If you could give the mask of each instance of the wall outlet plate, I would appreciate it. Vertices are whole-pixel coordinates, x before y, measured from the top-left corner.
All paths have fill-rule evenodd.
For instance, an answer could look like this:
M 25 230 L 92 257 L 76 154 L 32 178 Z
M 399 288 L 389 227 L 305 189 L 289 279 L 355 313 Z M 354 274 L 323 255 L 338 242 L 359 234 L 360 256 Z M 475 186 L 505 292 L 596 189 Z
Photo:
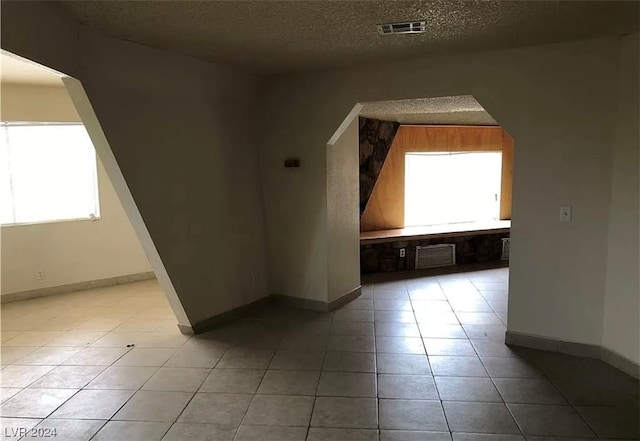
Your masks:
M 400 251 L 400 257 L 402 258 L 406 257 L 406 250 L 405 248 L 401 248 Z
M 560 206 L 560 221 L 565 222 L 570 222 L 572 218 L 572 209 L 571 205 L 562 205 L 564 206 Z

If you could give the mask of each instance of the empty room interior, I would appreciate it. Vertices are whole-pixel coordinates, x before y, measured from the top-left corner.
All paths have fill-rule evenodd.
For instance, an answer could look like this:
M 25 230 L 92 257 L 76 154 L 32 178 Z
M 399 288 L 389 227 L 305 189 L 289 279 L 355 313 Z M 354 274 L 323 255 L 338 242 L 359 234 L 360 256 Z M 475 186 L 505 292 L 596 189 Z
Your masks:
M 640 3 L 633 1 L 252 1 L 5 1 L 0 2 L 1 255 L 0 302 L 0 436 L 4 441 L 49 438 L 69 441 L 527 441 L 640 440 Z

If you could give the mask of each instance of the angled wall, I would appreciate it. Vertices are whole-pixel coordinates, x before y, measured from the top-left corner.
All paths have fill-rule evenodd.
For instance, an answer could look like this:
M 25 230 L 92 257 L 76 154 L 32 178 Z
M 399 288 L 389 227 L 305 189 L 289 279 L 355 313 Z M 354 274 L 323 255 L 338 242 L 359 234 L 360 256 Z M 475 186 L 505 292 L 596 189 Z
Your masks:
M 616 131 L 613 140 L 613 169 L 611 185 L 611 202 L 609 210 L 606 286 L 604 314 L 603 346 L 631 361 L 640 364 L 640 286 L 639 279 L 640 269 L 639 250 L 640 246 L 639 199 L 640 142 L 639 85 L 639 33 L 623 38 L 620 54 L 619 80 L 618 87 L 619 104 L 616 115 Z
M 256 89 L 255 78 L 231 69 L 139 45 L 100 36 L 66 18 L 52 2 L 2 2 L 2 48 L 72 76 L 80 80 L 128 187 L 187 317 L 182 325 L 189 326 L 215 315 L 264 297 L 269 294 L 262 196 L 260 191 L 256 144 L 251 119 Z

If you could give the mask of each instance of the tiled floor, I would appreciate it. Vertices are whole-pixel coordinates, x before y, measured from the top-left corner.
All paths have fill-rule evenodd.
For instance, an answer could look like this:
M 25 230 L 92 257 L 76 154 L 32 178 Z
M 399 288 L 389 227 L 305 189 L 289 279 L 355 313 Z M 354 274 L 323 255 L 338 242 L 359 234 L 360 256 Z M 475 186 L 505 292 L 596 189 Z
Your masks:
M 170 310 L 156 282 L 145 282 L 2 305 L 2 439 L 17 440 L 19 431 L 34 428 L 29 434 L 44 438 L 55 433 L 58 440 L 156 440 L 369 441 L 452 441 L 494 440 L 499 441 L 566 439 L 639 439 L 638 382 L 600 362 L 535 351 L 514 350 L 504 345 L 508 269 L 407 280 L 371 279 L 365 282 L 363 296 L 330 315 L 274 306 L 213 332 L 190 338 L 179 334 Z

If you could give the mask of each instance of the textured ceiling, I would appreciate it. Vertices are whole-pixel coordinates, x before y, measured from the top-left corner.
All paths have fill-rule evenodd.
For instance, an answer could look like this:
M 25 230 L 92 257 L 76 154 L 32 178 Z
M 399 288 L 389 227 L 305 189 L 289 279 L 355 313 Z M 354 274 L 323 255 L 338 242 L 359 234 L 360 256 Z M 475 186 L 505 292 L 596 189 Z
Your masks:
M 395 121 L 405 124 L 432 124 L 455 125 L 499 125 L 471 95 L 464 96 L 457 96 L 377 102 L 362 103 L 362 108 L 360 116 L 389 121 Z
M 208 60 L 240 66 L 259 73 L 279 73 L 288 71 L 346 65 L 377 60 L 514 47 L 581 39 L 604 35 L 619 35 L 638 29 L 639 4 L 635 1 L 404 1 L 400 0 L 342 1 L 190 1 L 184 0 L 162 1 L 100 1 L 83 0 L 60 2 L 61 7 L 82 23 L 118 38 L 175 51 Z M 375 24 L 410 20 L 426 20 L 427 32 L 423 34 L 382 36 L 376 32 Z
M 35 85 L 58 86 L 63 86 L 62 79 L 63 75 L 40 65 L 3 52 L 0 55 L 0 79 L 2 83 L 26 84 Z

